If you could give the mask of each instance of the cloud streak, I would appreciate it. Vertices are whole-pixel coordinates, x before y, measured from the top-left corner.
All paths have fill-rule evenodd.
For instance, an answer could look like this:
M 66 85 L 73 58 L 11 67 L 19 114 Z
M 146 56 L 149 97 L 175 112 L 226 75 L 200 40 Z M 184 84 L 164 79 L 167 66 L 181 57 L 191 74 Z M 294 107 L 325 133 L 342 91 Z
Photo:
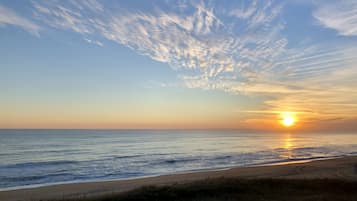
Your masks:
M 25 18 L 20 16 L 14 12 L 14 11 L 9 8 L 0 5 L 0 25 L 10 25 L 19 27 L 37 36 L 39 36 L 40 27 L 36 24 L 29 20 Z
M 324 26 L 336 30 L 340 35 L 347 36 L 357 36 L 357 2 L 353 0 L 345 0 L 343 1 L 323 1 L 318 3 L 317 8 L 313 14 L 313 16 Z
M 97 45 L 98 46 L 102 46 L 100 47 L 104 46 L 102 42 L 94 40 L 88 39 L 89 38 L 84 38 L 83 40 L 90 44 Z

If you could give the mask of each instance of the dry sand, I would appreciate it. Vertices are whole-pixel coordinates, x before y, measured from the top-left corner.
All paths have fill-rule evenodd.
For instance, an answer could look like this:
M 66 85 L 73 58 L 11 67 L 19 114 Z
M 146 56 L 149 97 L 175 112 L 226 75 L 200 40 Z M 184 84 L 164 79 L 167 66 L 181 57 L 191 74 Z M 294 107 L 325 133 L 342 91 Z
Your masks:
M 331 178 L 338 179 L 357 180 L 357 156 L 315 161 L 310 162 L 289 164 L 251 167 L 234 168 L 229 170 L 209 171 L 196 172 L 192 173 L 175 174 L 136 179 L 95 182 L 64 184 L 17 190 L 0 191 L 0 201 L 31 201 L 55 199 L 95 196 L 99 195 L 117 193 L 148 185 L 163 185 L 188 182 L 207 178 L 228 177 L 235 177 L 252 179 L 257 178 L 296 178 L 300 179 L 323 178 Z

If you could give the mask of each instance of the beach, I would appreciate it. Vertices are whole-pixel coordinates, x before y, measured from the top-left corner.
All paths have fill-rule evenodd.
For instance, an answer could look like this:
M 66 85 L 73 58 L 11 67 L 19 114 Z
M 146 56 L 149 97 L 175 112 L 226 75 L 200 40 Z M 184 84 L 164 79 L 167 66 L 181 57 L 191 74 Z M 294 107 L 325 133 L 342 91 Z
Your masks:
M 344 157 L 322 160 L 310 161 L 294 163 L 280 164 L 262 166 L 244 167 L 233 168 L 225 170 L 207 171 L 173 174 L 150 177 L 133 179 L 105 181 L 62 184 L 48 186 L 4 191 L 0 191 L 0 201 L 25 201 L 48 200 L 76 198 L 115 194 L 131 190 L 145 186 L 161 186 L 165 185 L 186 183 L 211 178 L 231 178 L 254 179 L 268 178 L 281 179 L 336 179 L 352 181 L 357 181 L 357 156 Z
M 24 0 L 20 1 L 0 0 L 0 201 L 288 201 L 357 201 L 357 0 L 335 1 L 310 0 L 302 1 L 256 0 L 140 1 L 84 0 Z

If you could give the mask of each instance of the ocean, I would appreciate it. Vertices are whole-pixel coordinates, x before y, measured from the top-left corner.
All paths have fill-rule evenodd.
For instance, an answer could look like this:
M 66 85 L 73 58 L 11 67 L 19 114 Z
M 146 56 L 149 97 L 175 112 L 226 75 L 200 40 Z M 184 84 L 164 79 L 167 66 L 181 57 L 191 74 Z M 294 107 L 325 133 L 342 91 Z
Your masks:
M 13 189 L 50 184 L 135 178 L 174 173 L 206 170 L 225 169 L 233 167 L 248 166 L 321 159 L 352 155 L 357 155 L 357 134 L 351 133 L 269 133 L 232 130 L 86 130 L 0 130 L 0 190 Z

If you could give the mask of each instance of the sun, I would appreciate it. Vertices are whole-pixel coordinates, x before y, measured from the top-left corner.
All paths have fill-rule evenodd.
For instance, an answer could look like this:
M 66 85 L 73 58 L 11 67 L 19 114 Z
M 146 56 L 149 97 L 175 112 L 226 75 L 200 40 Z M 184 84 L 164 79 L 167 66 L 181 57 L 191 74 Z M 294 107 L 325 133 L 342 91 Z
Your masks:
M 281 124 L 285 126 L 285 127 L 289 127 L 294 125 L 296 121 L 296 120 L 293 114 L 289 112 L 285 112 L 281 114 L 282 119 L 281 120 Z
M 290 116 L 286 116 L 285 118 L 284 116 L 283 122 L 282 122 L 284 126 L 288 127 L 294 125 L 295 121 L 295 119 L 294 118 Z

